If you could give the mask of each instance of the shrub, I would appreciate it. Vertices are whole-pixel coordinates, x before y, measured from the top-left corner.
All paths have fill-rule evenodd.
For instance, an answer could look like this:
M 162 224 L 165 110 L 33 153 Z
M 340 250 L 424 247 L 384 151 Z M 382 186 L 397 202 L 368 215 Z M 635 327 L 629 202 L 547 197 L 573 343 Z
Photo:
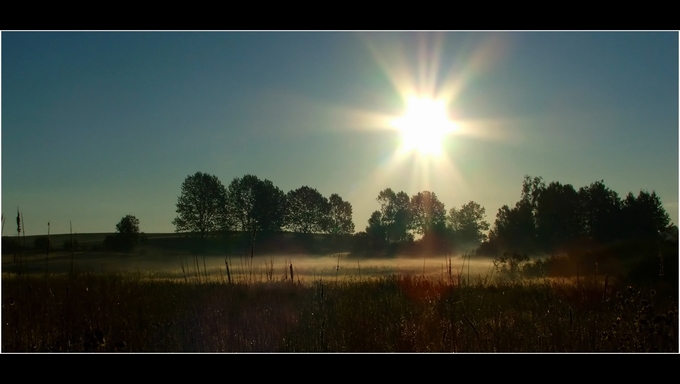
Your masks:
M 502 256 L 495 258 L 493 262 L 494 268 L 500 275 L 513 280 L 518 279 L 525 268 L 525 266 L 529 260 L 529 256 L 525 254 L 505 252 Z

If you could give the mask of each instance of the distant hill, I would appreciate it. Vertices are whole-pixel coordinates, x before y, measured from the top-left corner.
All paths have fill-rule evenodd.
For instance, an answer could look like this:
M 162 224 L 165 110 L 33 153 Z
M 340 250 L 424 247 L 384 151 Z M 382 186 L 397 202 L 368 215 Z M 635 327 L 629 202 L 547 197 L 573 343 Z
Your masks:
M 250 234 L 241 232 L 230 232 L 232 233 L 214 235 L 202 240 L 189 233 L 147 233 L 141 234 L 141 239 L 132 252 L 143 252 L 177 254 L 195 253 L 212 254 L 237 255 L 250 254 L 251 248 Z M 271 234 L 258 234 L 255 239 L 253 250 L 258 255 L 265 253 L 269 254 L 288 253 L 323 254 L 351 251 L 352 235 L 335 236 L 324 234 L 304 234 L 285 232 Z M 113 233 L 80 233 L 72 235 L 78 252 L 105 252 L 104 241 L 107 236 L 116 235 Z M 51 252 L 69 251 L 70 234 L 49 235 L 51 246 Z M 24 236 L 19 240 L 23 247 L 23 252 L 34 253 L 43 253 L 44 249 L 35 248 L 36 239 L 48 237 L 46 235 L 36 236 Z M 13 254 L 17 240 L 15 236 L 2 236 L 2 254 Z

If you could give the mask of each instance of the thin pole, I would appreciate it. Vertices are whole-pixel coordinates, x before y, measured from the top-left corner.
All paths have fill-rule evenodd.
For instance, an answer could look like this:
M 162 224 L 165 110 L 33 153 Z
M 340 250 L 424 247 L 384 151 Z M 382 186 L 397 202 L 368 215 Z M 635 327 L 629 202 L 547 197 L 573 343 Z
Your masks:
M 23 212 L 21 212 L 21 220 L 23 224 L 22 233 L 23 248 L 24 246 L 25 248 L 25 221 L 23 216 Z
M 50 246 L 50 223 L 48 220 L 48 226 L 47 241 L 46 260 L 46 278 L 48 274 L 48 261 Z
M 69 222 L 70 226 L 70 230 L 71 248 L 71 275 L 73 275 L 73 237 L 72 228 L 72 224 L 71 219 Z
M 17 210 L 17 235 L 15 243 L 16 245 L 14 262 L 19 262 L 20 265 L 21 255 L 21 221 L 19 207 L 18 205 Z

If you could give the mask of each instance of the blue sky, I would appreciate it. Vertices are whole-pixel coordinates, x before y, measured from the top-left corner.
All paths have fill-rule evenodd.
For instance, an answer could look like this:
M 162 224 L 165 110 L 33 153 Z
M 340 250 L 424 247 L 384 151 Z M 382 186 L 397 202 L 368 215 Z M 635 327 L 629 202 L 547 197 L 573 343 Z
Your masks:
M 5 236 L 14 232 L 17 205 L 23 211 L 27 235 L 46 233 L 49 220 L 52 233 L 68 233 L 70 220 L 75 232 L 114 232 L 116 223 L 127 214 L 136 215 L 144 232 L 174 232 L 175 204 L 185 177 L 198 171 L 214 174 L 227 186 L 233 178 L 249 174 L 270 180 L 285 192 L 308 184 L 327 197 L 336 192 L 353 206 L 356 229 L 363 230 L 372 211 L 380 208 L 375 197 L 386 187 L 412 195 L 425 189 L 435 192 L 448 210 L 473 200 L 485 207 L 490 224 L 501 206 L 517 202 L 524 174 L 581 187 L 600 180 L 621 195 L 656 190 L 675 224 L 678 220 L 678 32 L 435 32 L 2 32 L 2 211 L 6 218 Z M 460 123 L 461 131 L 445 137 L 443 157 L 428 159 L 417 154 L 397 155 L 401 134 L 384 123 L 404 113 L 406 96 L 447 96 L 449 118 Z

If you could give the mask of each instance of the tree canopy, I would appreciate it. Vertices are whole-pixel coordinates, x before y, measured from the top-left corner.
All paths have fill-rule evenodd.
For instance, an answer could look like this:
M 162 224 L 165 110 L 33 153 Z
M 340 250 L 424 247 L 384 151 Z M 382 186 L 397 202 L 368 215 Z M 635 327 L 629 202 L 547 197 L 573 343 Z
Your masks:
M 368 224 L 365 230 L 365 232 L 370 239 L 379 243 L 384 243 L 386 240 L 387 229 L 383 223 L 382 215 L 381 212 L 376 210 L 371 215 L 368 221 Z
M 116 232 L 122 235 L 131 237 L 136 240 L 138 237 L 140 232 L 139 223 L 139 219 L 132 215 L 127 215 L 121 219 L 119 223 L 116 224 Z
M 345 201 L 337 194 L 332 194 L 329 199 L 329 209 L 326 222 L 325 232 L 336 235 L 345 235 L 354 233 L 355 228 L 352 217 L 352 207 L 349 202 Z
M 238 230 L 250 232 L 278 232 L 286 223 L 286 195 L 268 179 L 262 180 L 253 175 L 246 175 L 241 178 L 236 178 L 230 183 L 227 193 L 227 204 L 230 215 L 235 220 L 235 224 Z
M 409 233 L 412 217 L 410 207 L 410 200 L 407 194 L 402 191 L 396 194 L 391 188 L 387 188 L 379 193 L 377 200 L 381 205 L 381 217 L 382 225 L 385 229 L 385 233 L 386 241 L 403 241 L 410 238 Z
M 617 193 L 611 190 L 605 186 L 603 181 L 597 181 L 585 187 L 581 187 L 578 192 L 580 204 L 581 221 L 583 232 L 589 239 L 599 242 L 609 242 L 615 239 L 620 231 L 621 201 Z
M 139 239 L 140 230 L 139 221 L 134 215 L 125 215 L 116 225 L 116 234 L 107 236 L 104 241 L 104 245 L 105 249 L 117 251 L 131 251 Z M 68 248 L 71 247 L 70 240 L 67 240 Z M 75 247 L 76 243 L 74 240 L 73 246 Z
M 381 207 L 370 216 L 365 232 L 357 236 L 380 249 L 387 245 L 392 249 L 398 249 L 398 243 L 412 241 L 415 233 L 423 236 L 421 244 L 461 248 L 480 247 L 481 252 L 550 253 L 574 250 L 586 250 L 590 252 L 603 244 L 625 244 L 629 241 L 662 241 L 670 236 L 672 225 L 660 199 L 655 192 L 640 191 L 637 196 L 629 192 L 623 200 L 600 180 L 577 190 L 572 185 L 553 182 L 548 184 L 540 177 L 527 176 L 523 178 L 520 199 L 513 206 L 505 205 L 498 210 L 492 227 L 486 220 L 484 207 L 473 201 L 448 211 L 433 191 L 421 191 L 410 197 L 404 191 L 396 192 L 389 187 L 380 191 L 376 199 Z M 184 181 L 177 205 L 178 216 L 173 221 L 177 231 L 192 231 L 204 236 L 217 230 L 230 229 L 252 233 L 259 232 L 277 232 L 283 228 L 301 233 L 353 234 L 355 228 L 352 219 L 352 205 L 334 193 L 327 199 L 315 188 L 304 186 L 284 193 L 269 180 L 262 180 L 253 175 L 234 178 L 226 189 L 215 176 L 198 172 Z M 117 232 L 134 236 L 139 221 L 129 214 L 117 226 Z
M 181 194 L 176 205 L 176 211 L 178 215 L 172 222 L 176 228 L 176 232 L 182 232 L 186 231 L 197 232 L 202 239 L 212 232 L 228 228 L 230 224 L 230 218 L 227 208 L 227 196 L 226 189 L 216 176 L 200 172 L 193 175 L 187 176 L 181 187 Z
M 534 215 L 536 226 L 536 234 L 543 249 L 551 251 L 573 243 L 581 235 L 582 231 L 580 208 L 580 203 L 578 194 L 570 184 L 563 185 L 558 182 L 552 182 L 541 189 L 536 200 L 536 206 Z
M 410 204 L 410 209 L 412 220 L 412 227 L 416 233 L 426 235 L 445 226 L 446 220 L 446 212 L 444 204 L 439 200 L 434 192 L 426 191 L 416 193 L 411 199 Z
M 485 208 L 472 200 L 462 206 L 459 210 L 455 208 L 451 208 L 447 217 L 447 225 L 454 236 L 455 242 L 461 245 L 476 247 L 482 242 L 487 240 L 487 236 L 485 232 L 489 229 L 489 224 L 485 219 Z
M 666 236 L 671 225 L 669 217 L 660 199 L 655 192 L 640 191 L 637 197 L 631 192 L 622 200 L 617 193 L 606 187 L 603 181 L 597 181 L 576 191 L 572 185 L 555 182 L 546 185 L 540 177 L 525 176 L 520 200 L 512 210 L 507 205 L 499 209 L 486 249 L 496 252 L 537 252 L 552 253 L 571 249 L 575 246 L 581 248 L 585 245 L 588 249 L 593 250 L 602 245 L 643 240 L 659 241 Z
M 324 232 L 327 226 L 328 214 L 330 210 L 330 202 L 316 190 L 307 186 L 304 186 L 294 190 L 289 191 L 286 196 L 287 211 L 286 227 L 295 232 L 306 233 L 319 233 Z

